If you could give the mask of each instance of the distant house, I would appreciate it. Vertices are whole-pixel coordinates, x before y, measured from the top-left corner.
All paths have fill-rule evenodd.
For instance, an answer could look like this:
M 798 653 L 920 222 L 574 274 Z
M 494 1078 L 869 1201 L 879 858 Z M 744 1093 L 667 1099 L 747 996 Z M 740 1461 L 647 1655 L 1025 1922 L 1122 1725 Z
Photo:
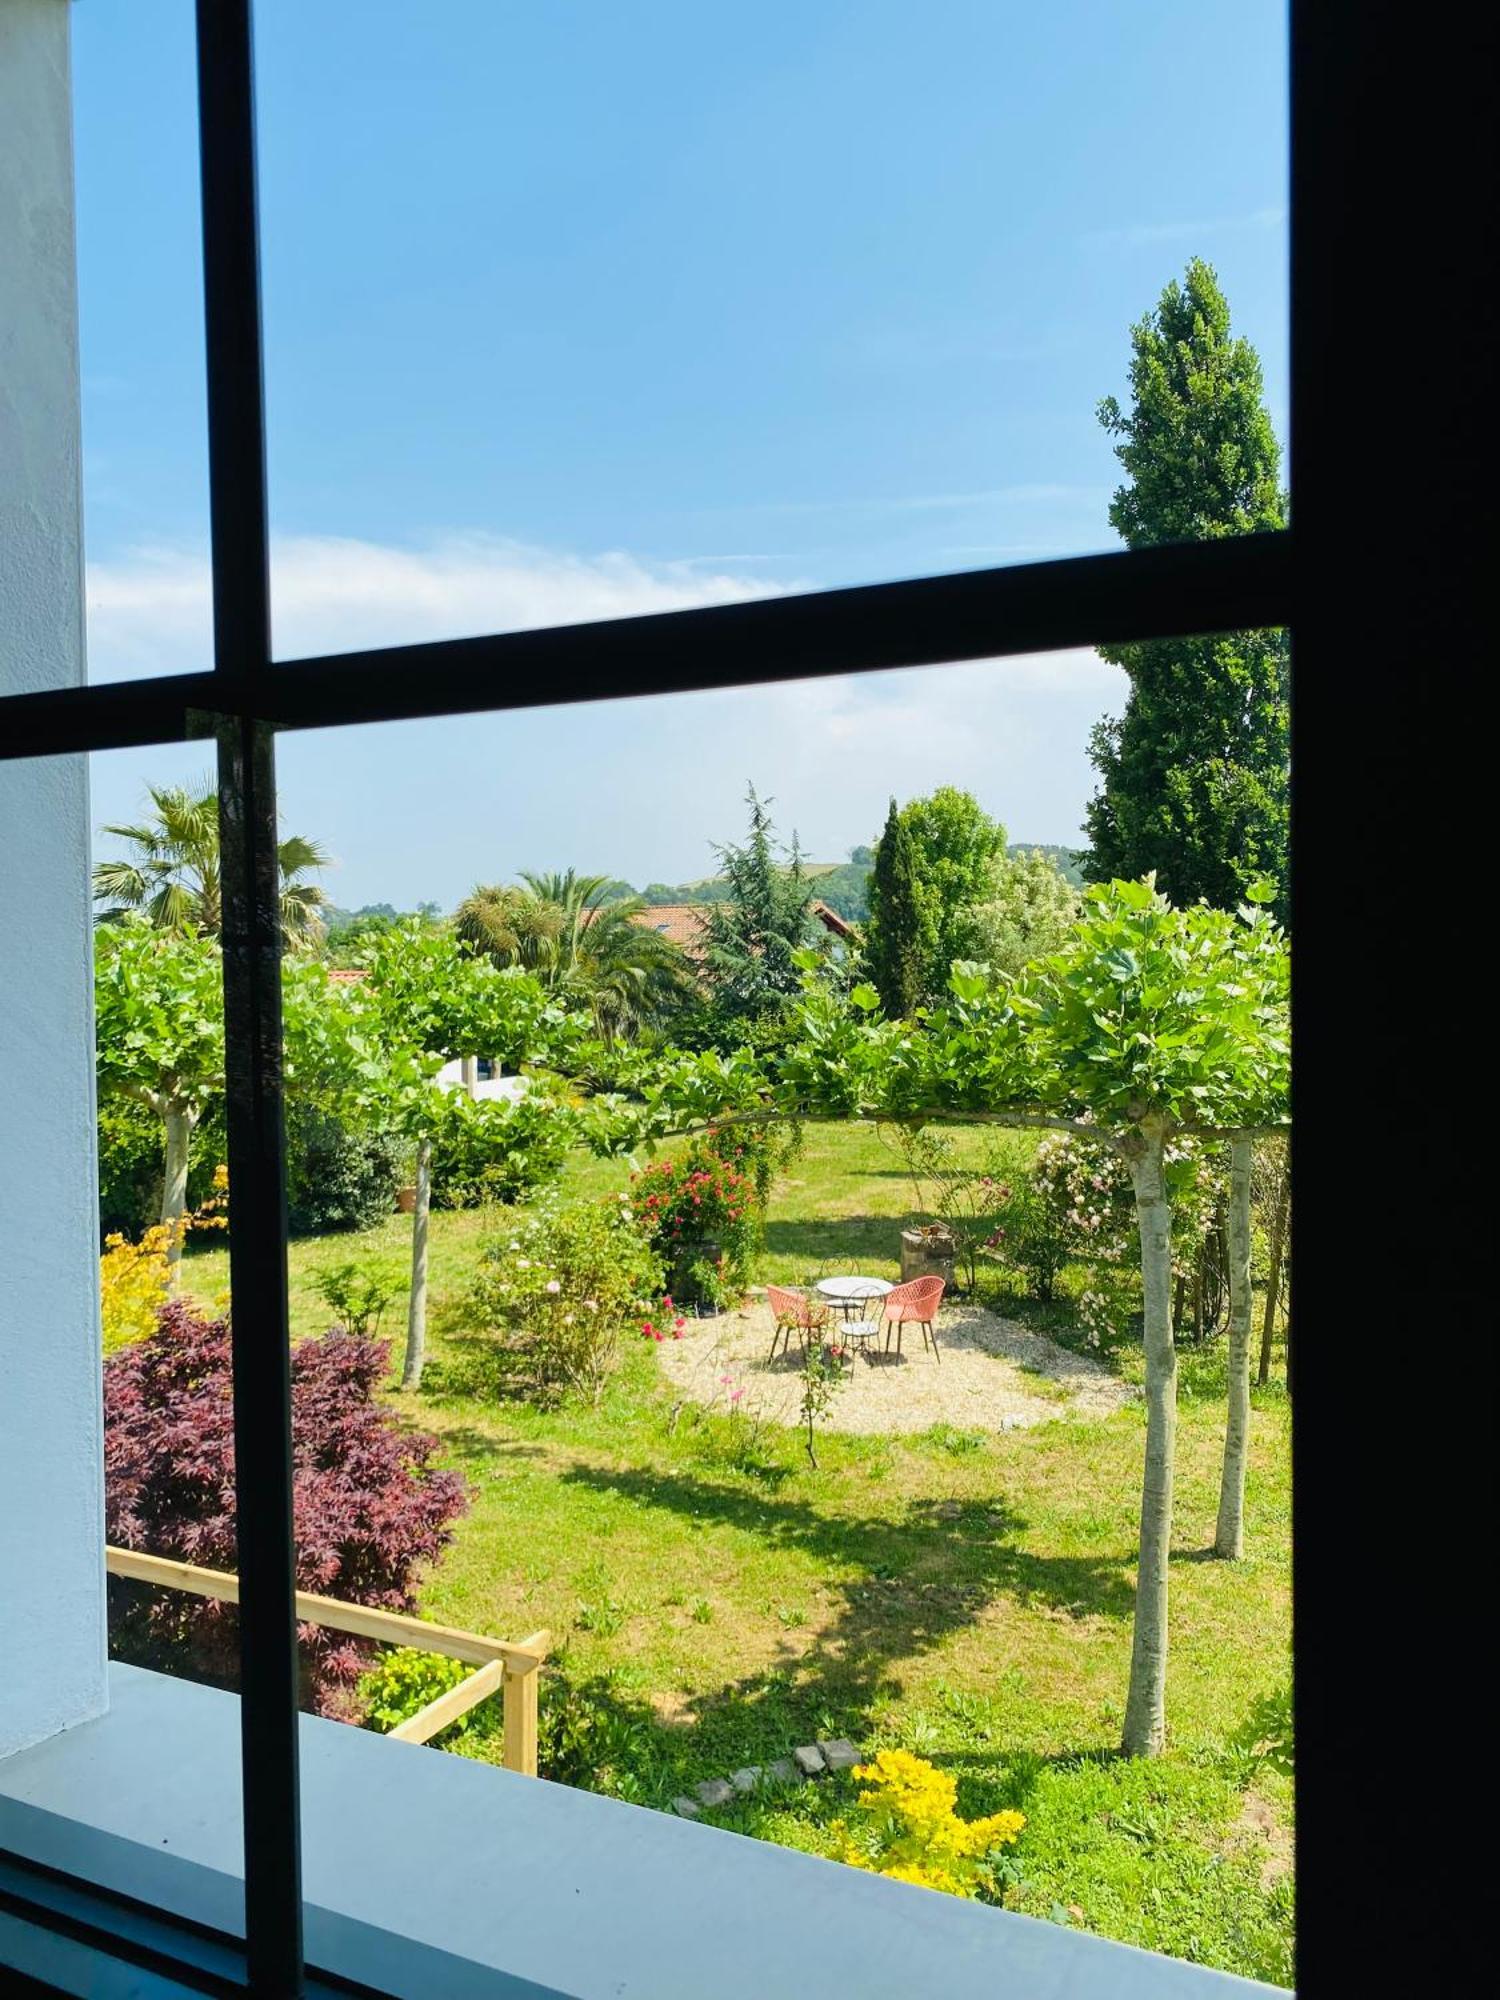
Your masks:
M 530 1086 L 526 1077 L 514 1074 L 503 1074 L 500 1062 L 484 1057 L 466 1057 L 445 1064 L 437 1073 L 436 1082 L 446 1088 L 463 1088 L 473 1100 L 494 1099 L 515 1102 L 525 1096 Z
M 652 905 L 633 913 L 630 920 L 640 927 L 654 931 L 681 947 L 688 956 L 699 960 L 703 956 L 706 930 L 713 905 L 701 903 Z M 855 935 L 856 927 L 819 898 L 809 905 L 809 913 L 836 942 L 847 944 Z

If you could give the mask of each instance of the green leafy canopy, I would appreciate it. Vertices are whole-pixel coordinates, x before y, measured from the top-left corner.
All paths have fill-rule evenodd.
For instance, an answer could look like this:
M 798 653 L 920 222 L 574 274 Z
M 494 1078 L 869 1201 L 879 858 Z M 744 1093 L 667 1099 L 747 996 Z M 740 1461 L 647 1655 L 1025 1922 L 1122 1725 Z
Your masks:
M 1065 948 L 1034 963 L 1013 983 L 976 964 L 954 967 L 948 1002 L 908 1024 L 878 1019 L 874 989 L 858 987 L 846 1002 L 824 988 L 808 992 L 802 1037 L 782 1066 L 781 1089 L 785 1106 L 810 1115 L 883 1117 L 904 1123 L 963 1116 L 1092 1125 L 1111 1135 L 1152 1120 L 1165 1130 L 1237 1131 L 1285 1122 L 1289 1093 L 1288 956 L 1285 937 L 1260 900 L 1231 913 L 1200 905 L 1178 911 L 1148 881 L 1102 885 L 1088 892 L 1080 921 Z

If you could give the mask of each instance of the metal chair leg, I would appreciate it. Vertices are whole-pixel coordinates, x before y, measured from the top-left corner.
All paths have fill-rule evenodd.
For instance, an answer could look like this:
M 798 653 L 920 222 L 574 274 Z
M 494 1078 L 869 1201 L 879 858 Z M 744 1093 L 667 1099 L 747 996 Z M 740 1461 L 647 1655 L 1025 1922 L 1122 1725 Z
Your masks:
M 940 1365 L 941 1357 L 934 1323 L 924 1323 L 924 1340 L 930 1335 L 932 1350 L 936 1361 Z

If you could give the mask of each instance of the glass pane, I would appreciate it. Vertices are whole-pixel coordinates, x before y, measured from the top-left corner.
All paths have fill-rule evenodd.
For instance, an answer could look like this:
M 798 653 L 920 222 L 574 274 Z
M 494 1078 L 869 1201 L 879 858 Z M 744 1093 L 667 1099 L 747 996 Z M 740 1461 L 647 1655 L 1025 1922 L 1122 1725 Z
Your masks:
M 1021 1813 L 998 1823 L 981 1900 L 1282 1983 L 1290 1977 L 1292 1783 L 1276 1760 L 1290 1644 L 1282 1147 L 1257 1148 L 1251 1183 L 1252 1378 L 1269 1325 L 1267 1383 L 1253 1388 L 1243 1561 L 1173 1561 L 1164 1756 L 1125 1759 L 1142 1496 L 1143 1283 L 1129 1171 L 1120 1155 L 1078 1134 L 946 1120 L 942 1066 L 922 1134 L 812 1098 L 801 1133 L 746 1155 L 740 1126 L 705 1139 L 701 1105 L 654 1148 L 632 1123 L 649 1088 L 704 1051 L 750 1048 L 771 1077 L 801 1033 L 785 930 L 760 921 L 747 781 L 765 805 L 775 866 L 800 849 L 805 940 L 841 1023 L 874 1018 L 840 998 L 858 978 L 890 988 L 896 840 L 920 888 L 910 1001 L 939 1005 L 952 959 L 982 960 L 1007 978 L 1049 950 L 1074 955 L 1068 989 L 1099 970 L 1076 902 L 1093 796 L 1159 843 L 1120 861 L 1224 902 L 1203 869 L 1274 852 L 1285 828 L 1284 748 L 1244 736 L 1236 755 L 1266 781 L 1263 822 L 1173 816 L 1203 774 L 1180 715 L 1153 819 L 1090 732 L 1119 716 L 1135 750 L 1161 708 L 1135 703 L 1122 669 L 1086 652 L 719 694 L 289 736 L 279 747 L 284 825 L 333 853 L 325 936 L 287 965 L 288 1017 L 366 1035 L 380 1067 L 418 1051 L 432 1082 L 421 1120 L 350 1071 L 321 1104 L 291 1104 L 294 1335 L 336 1358 L 351 1328 L 380 1358 L 348 1400 L 361 1425 L 406 1427 L 419 1477 L 447 1473 L 435 1552 L 412 1478 L 384 1478 L 392 1607 L 494 1643 L 550 1635 L 538 1696 L 538 1771 L 573 1795 L 508 1783 L 503 1767 L 526 1757 L 518 1686 L 484 1692 L 419 1755 L 376 1741 L 452 1691 L 477 1664 L 399 1627 L 316 1695 L 325 1718 L 363 1710 L 363 1733 L 309 1719 L 304 1803 L 309 1899 L 340 1893 L 448 1951 L 566 1985 L 557 1954 L 609 1922 L 606 1893 L 693 1940 L 692 1848 L 661 1815 L 681 1810 L 771 1844 L 845 1858 L 841 1818 L 865 1859 L 895 1863 L 844 1769 L 802 1781 L 798 1765 L 898 1748 L 955 1781 L 961 1819 Z M 1229 1178 L 1223 1148 L 1198 1144 L 1170 1163 L 1177 1238 L 1163 1289 L 1178 1361 L 1176 1550 L 1207 1551 L 1214 1540 L 1227 1428 Z M 1244 671 L 1284 695 L 1285 650 L 1264 636 L 1172 644 L 1203 719 Z M 736 1862 L 740 1892 L 706 1917 L 723 1952 L 765 1966 L 759 1845 Z M 499 964 L 513 1005 L 540 991 L 557 1009 L 550 1029 L 478 1012 Z M 942 1279 L 934 1316 L 884 1317 L 888 1286 Z M 440 1894 L 452 1866 L 510 1881 L 505 1898 Z M 1010 1032 L 988 988 L 965 1061 Z M 858 1877 L 832 1874 L 818 1890 L 823 1931 L 842 1936 L 838 1896 Z M 410 1304 L 426 1202 L 420 1379 Z M 1166 683 L 1167 659 L 1127 655 L 1138 691 Z M 1180 1000 L 1190 1037 L 1211 1006 L 1197 990 Z M 356 1174 L 329 1171 L 330 1118 Z M 823 1353 L 831 1374 L 808 1402 L 808 1355 Z M 949 1029 L 917 1018 L 912 1039 L 941 1048 Z M 397 1810 L 408 1837 L 393 1853 L 381 1826 Z M 584 1793 L 655 1810 L 626 1818 Z
M 1098 550 L 1116 545 L 1109 504 L 1120 471 L 1096 406 L 1127 391 L 1131 328 L 1198 256 L 1214 265 L 1234 323 L 1260 353 L 1273 427 L 1286 436 L 1285 9 L 1208 9 L 1173 0 L 1141 12 L 1070 0 L 1032 15 L 955 0 L 933 6 L 814 4 L 508 8 L 467 0 L 436 13 L 387 0 L 306 7 L 268 0 L 258 11 L 276 650 L 280 656 L 564 622 Z M 1147 522 L 1148 536 L 1204 531 Z
M 201 670 L 213 664 L 207 561 L 208 509 L 202 279 L 192 5 L 189 0 L 162 0 L 144 9 L 125 0 L 100 0 L 72 13 L 75 161 L 88 593 L 89 677 L 97 681 Z
M 0 1085 L 6 1111 L 0 1169 L 6 1227 L 0 1249 L 0 1336 L 6 1392 L 0 1403 L 0 1845 L 228 1932 L 242 1932 L 240 1793 L 233 1424 L 224 1240 L 222 987 L 218 946 L 211 936 L 168 930 L 160 891 L 173 883 L 192 896 L 212 877 L 210 845 L 169 796 L 143 809 L 136 754 L 0 763 L 0 824 L 12 862 L 0 891 L 6 933 L 28 944 L 7 966 Z M 139 829 L 164 836 L 153 844 L 92 827 L 100 801 L 128 797 Z M 165 779 L 172 760 L 156 752 L 150 768 Z

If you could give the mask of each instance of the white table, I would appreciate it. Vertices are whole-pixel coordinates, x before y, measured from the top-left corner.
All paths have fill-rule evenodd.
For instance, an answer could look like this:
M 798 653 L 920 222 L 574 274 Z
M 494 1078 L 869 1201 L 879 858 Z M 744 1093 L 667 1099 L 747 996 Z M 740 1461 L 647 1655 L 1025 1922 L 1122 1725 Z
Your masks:
M 815 1290 L 841 1313 L 844 1320 L 843 1334 L 864 1343 L 878 1335 L 880 1320 L 867 1317 L 864 1309 L 886 1297 L 894 1288 L 892 1284 L 881 1279 L 853 1274 L 845 1274 L 818 1280 Z
M 825 1278 L 818 1281 L 814 1289 L 831 1303 L 845 1309 L 865 1305 L 871 1301 L 885 1298 L 894 1288 L 892 1284 L 877 1278 L 851 1274 Z

